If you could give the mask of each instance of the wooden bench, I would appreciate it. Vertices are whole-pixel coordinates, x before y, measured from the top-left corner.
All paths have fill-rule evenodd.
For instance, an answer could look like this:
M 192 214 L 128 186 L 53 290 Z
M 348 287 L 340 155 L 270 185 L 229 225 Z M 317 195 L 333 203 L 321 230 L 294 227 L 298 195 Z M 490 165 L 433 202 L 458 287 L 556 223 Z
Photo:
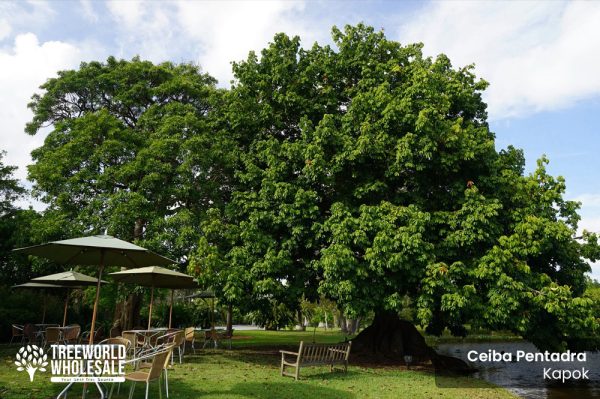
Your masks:
M 300 367 L 305 366 L 329 365 L 332 372 L 334 364 L 343 364 L 345 373 L 347 372 L 348 360 L 351 347 L 351 341 L 349 342 L 334 344 L 306 344 L 301 340 L 298 352 L 293 352 L 280 350 L 281 356 L 281 375 L 294 377 L 298 381 L 300 371 Z M 290 367 L 295 368 L 295 372 L 291 373 L 286 371 L 286 367 Z M 290 358 L 295 357 L 293 361 Z

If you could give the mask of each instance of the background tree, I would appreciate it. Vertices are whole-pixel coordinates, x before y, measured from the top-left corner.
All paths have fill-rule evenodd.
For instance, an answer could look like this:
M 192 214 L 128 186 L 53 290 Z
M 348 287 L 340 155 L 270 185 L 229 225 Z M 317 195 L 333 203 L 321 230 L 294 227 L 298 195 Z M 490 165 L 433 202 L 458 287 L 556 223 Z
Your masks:
M 43 145 L 32 152 L 34 162 L 29 168 L 29 177 L 33 182 L 33 194 L 49 205 L 42 220 L 48 225 L 62 224 L 65 236 L 106 233 L 134 242 L 185 263 L 188 253 L 198 243 L 200 222 L 209 205 L 216 206 L 227 198 L 229 174 L 227 168 L 230 151 L 227 137 L 213 121 L 212 112 L 222 93 L 215 88 L 215 80 L 194 65 L 165 63 L 157 65 L 134 58 L 131 62 L 110 57 L 105 63 L 98 62 L 82 63 L 78 70 L 64 71 L 41 86 L 43 93 L 34 95 L 30 107 L 35 115 L 25 130 L 30 134 L 37 134 L 45 126 L 51 127 Z M 127 306 L 125 325 L 131 327 L 138 303 L 133 297 Z
M 199 248 L 199 260 L 213 255 L 215 264 L 237 270 L 222 287 L 227 295 L 243 286 L 253 306 L 264 307 L 271 300 L 295 311 L 303 297 L 314 302 L 321 293 L 336 301 L 347 315 L 357 317 L 375 311 L 374 321 L 355 340 L 357 349 L 400 356 L 411 351 L 428 352 L 414 336 L 415 330 L 397 317 L 408 296 L 415 304 L 418 323 L 437 335 L 447 328 L 455 335 L 465 335 L 467 324 L 514 331 L 544 349 L 576 346 L 585 333 L 595 335 L 599 326 L 589 298 L 582 297 L 588 264 L 599 257 L 596 235 L 585 233 L 583 240 L 576 240 L 578 203 L 564 200 L 565 180 L 547 175 L 543 158 L 534 173 L 525 177 L 523 153 L 511 147 L 497 152 L 481 96 L 488 83 L 477 79 L 470 66 L 454 69 L 446 56 L 424 58 L 419 44 L 404 46 L 363 25 L 332 30 L 336 51 L 325 45 L 302 49 L 299 40 L 279 33 L 259 57 L 251 52 L 247 60 L 233 65 L 236 79 L 230 100 L 239 113 L 229 116 L 231 129 L 250 142 L 244 142 L 235 192 L 220 217 L 223 241 L 205 237 Z
M 10 254 L 13 248 L 30 245 L 40 232 L 36 232 L 33 226 L 39 217 L 38 213 L 31 209 L 20 209 L 17 205 L 17 201 L 24 198 L 26 191 L 12 175 L 17 168 L 13 166 L 5 165 L 2 160 L 5 154 L 4 150 L 0 152 L 0 284 L 13 285 L 24 281 L 32 276 L 32 269 L 43 269 L 44 262 L 30 263 L 26 256 L 15 257 Z

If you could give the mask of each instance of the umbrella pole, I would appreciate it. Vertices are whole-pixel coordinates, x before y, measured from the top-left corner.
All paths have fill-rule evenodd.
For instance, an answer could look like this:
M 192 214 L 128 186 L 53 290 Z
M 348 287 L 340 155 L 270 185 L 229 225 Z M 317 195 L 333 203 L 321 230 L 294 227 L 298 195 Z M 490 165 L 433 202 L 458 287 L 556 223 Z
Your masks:
M 104 266 L 104 260 L 105 250 L 101 248 L 100 255 L 100 262 L 98 279 L 97 286 L 96 295 L 94 304 L 93 313 L 90 331 L 89 342 L 90 345 L 93 344 L 94 338 L 95 324 L 97 315 L 97 311 L 101 284 L 102 274 Z
M 68 289 L 67 288 L 67 293 L 65 299 L 64 311 L 63 322 L 63 327 L 66 327 L 67 313 L 68 302 L 70 290 Z
M 43 309 L 42 324 L 46 323 L 45 322 L 46 310 L 46 305 L 48 297 L 48 296 L 46 292 L 44 292 L 43 299 Z
M 148 323 L 148 330 L 150 330 L 151 326 L 152 309 L 153 305 L 154 287 L 155 286 L 152 286 L 151 291 L 151 298 L 149 310 Z
M 172 289 L 171 292 L 170 313 L 169 311 L 169 329 L 171 329 L 172 321 L 172 317 L 173 303 L 174 289 Z

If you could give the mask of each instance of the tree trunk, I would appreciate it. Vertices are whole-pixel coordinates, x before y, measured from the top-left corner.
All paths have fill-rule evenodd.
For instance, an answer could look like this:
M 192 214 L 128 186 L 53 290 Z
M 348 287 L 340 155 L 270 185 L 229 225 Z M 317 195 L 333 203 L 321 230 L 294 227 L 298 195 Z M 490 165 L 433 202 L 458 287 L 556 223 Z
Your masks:
M 144 230 L 145 224 L 145 220 L 141 218 L 137 218 L 135 222 L 133 233 L 133 238 L 134 240 L 142 237 Z
M 114 325 L 118 324 L 122 330 L 127 330 L 131 329 L 135 326 L 139 326 L 141 322 L 140 311 L 141 300 L 139 294 L 130 294 L 126 300 L 118 303 L 115 308 L 114 319 Z
M 358 319 L 346 319 L 346 333 L 350 335 L 354 335 L 358 331 L 360 323 L 360 318 L 356 318 Z
M 339 319 L 338 317 L 339 328 L 340 328 L 342 333 L 344 334 L 348 334 L 347 321 L 344 315 L 340 311 Z
M 232 325 L 233 319 L 232 321 L 233 313 L 233 308 L 232 304 L 229 304 L 227 308 L 226 319 L 226 330 L 228 334 L 231 334 L 233 330 Z
M 298 309 L 296 313 L 297 318 L 298 322 L 298 326 L 300 327 L 301 331 L 306 331 L 306 326 L 303 320 L 304 319 L 302 313 L 302 311 Z
M 122 330 L 128 330 L 141 325 L 140 306 L 141 308 L 141 298 L 139 294 L 133 294 L 133 293 L 128 296 L 126 300 L 118 303 L 115 308 L 113 324 L 116 325 L 118 324 Z M 141 238 L 144 232 L 146 221 L 141 218 L 137 218 L 134 223 L 132 241 Z M 125 270 L 125 268 L 121 268 L 121 270 Z
M 381 312 L 376 314 L 372 324 L 364 329 L 353 341 L 352 351 L 358 355 L 373 357 L 383 360 L 389 360 L 404 363 L 406 360 L 404 356 L 411 356 L 414 363 L 419 363 L 430 360 L 438 370 L 460 373 L 466 373 L 474 371 L 468 364 L 457 358 L 439 355 L 430 347 L 426 343 L 424 338 L 410 321 L 401 320 L 395 312 Z

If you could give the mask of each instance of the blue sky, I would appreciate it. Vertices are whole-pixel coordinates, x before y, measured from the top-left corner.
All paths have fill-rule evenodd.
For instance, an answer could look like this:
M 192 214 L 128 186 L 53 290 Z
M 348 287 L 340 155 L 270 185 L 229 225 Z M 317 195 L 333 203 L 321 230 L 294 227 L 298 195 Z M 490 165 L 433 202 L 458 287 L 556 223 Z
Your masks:
M 511 144 L 525 150 L 529 172 L 543 153 L 549 156 L 551 173 L 566 177 L 568 198 L 583 201 L 581 229 L 600 231 L 600 23 L 600 2 L 522 2 L 450 1 L 443 2 L 383 1 L 234 1 L 102 1 L 0 2 L 0 148 L 7 151 L 6 163 L 20 166 L 16 176 L 25 181 L 30 151 L 43 142 L 43 135 L 32 137 L 23 134 L 23 127 L 30 117 L 26 104 L 39 85 L 62 69 L 75 68 L 81 61 L 106 59 L 110 54 L 127 59 L 135 55 L 154 61 L 196 62 L 226 86 L 232 78 L 230 62 L 245 58 L 249 50 L 261 50 L 277 31 L 300 36 L 305 46 L 330 43 L 330 27 L 363 22 L 385 31 L 388 37 L 403 43 L 422 42 L 427 55 L 447 54 L 456 67 L 476 63 L 476 73 L 491 84 L 485 95 L 492 129 L 496 133 L 498 149 Z M 594 267 L 594 276 L 600 280 L 600 264 Z

